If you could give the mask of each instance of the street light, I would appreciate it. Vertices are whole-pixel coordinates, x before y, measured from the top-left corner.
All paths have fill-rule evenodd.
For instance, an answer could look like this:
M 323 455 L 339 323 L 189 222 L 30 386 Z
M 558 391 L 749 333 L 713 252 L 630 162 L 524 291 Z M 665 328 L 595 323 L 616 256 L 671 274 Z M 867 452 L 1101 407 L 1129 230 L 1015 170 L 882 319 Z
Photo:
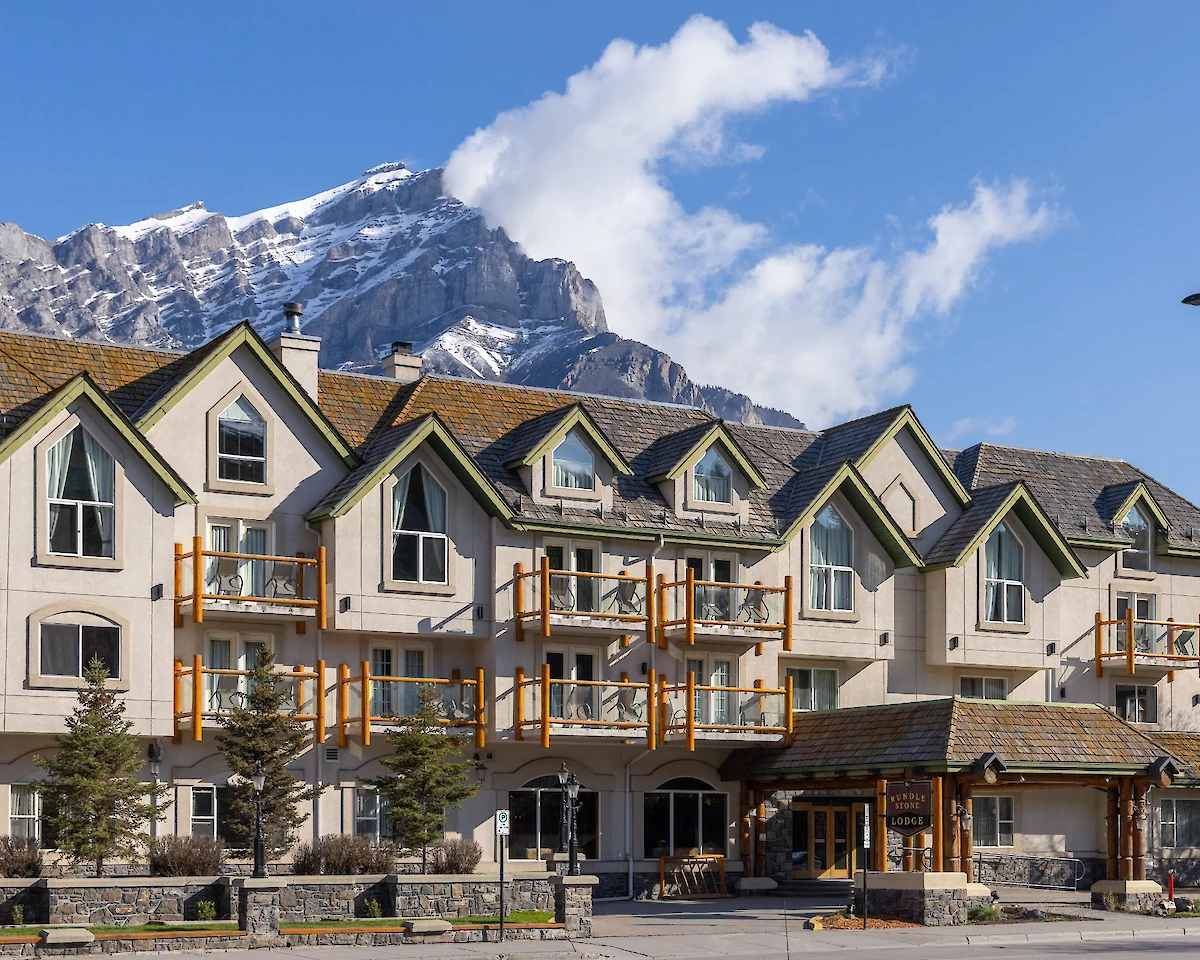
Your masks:
M 161 745 L 157 740 L 151 740 L 147 748 L 147 755 L 154 788 L 151 798 L 151 806 L 152 816 L 150 825 L 151 837 L 156 839 L 158 826 L 157 797 L 163 752 Z
M 572 771 L 566 782 L 566 787 L 570 815 L 569 820 L 569 856 L 568 875 L 577 877 L 580 873 L 579 865 L 578 830 L 577 816 L 579 811 L 578 799 L 580 788 L 580 784 L 578 779 Z
M 564 759 L 557 774 L 560 785 L 560 833 L 558 849 L 559 853 L 566 852 L 568 841 L 569 825 L 567 782 L 570 774 Z
M 266 777 L 260 761 L 256 766 L 255 770 L 251 777 L 251 782 L 255 792 L 256 824 L 254 847 L 254 859 L 253 878 L 259 878 L 268 877 L 265 860 L 265 841 L 263 827 L 262 796 L 265 785 Z

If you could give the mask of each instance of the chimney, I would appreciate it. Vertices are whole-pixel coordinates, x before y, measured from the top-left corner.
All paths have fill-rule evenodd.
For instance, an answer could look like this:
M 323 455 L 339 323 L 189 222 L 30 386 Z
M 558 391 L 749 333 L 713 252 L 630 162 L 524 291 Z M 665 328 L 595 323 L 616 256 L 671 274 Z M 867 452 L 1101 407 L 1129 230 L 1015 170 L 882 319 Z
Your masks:
M 384 376 L 394 379 L 402 383 L 412 383 L 421 377 L 422 358 L 418 355 L 413 353 L 411 342 L 403 341 L 394 341 L 391 347 L 391 353 L 382 359 L 382 367 Z
M 318 392 L 318 359 L 321 342 L 319 338 L 304 335 L 300 328 L 300 320 L 305 306 L 297 301 L 283 304 L 283 311 L 288 327 L 268 344 L 271 351 L 315 402 Z

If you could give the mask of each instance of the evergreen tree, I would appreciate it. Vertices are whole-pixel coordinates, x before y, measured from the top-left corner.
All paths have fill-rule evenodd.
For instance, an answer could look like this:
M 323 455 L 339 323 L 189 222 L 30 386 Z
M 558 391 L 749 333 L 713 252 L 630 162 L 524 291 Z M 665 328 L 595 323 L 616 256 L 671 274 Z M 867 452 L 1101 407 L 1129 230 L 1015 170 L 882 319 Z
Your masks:
M 77 707 L 66 721 L 68 733 L 56 737 L 57 753 L 47 758 L 35 756 L 34 761 L 46 771 L 46 778 L 39 787 L 43 800 L 43 828 L 48 836 L 57 836 L 58 846 L 75 864 L 90 863 L 100 877 L 106 861 L 115 858 L 138 859 L 144 825 L 156 814 L 167 788 L 138 779 L 145 760 L 139 739 L 129 732 L 134 724 L 124 718 L 126 705 L 107 684 L 108 670 L 96 656 L 85 667 L 85 686 L 79 691 Z
M 470 779 L 475 765 L 471 760 L 455 760 L 461 755 L 462 738 L 446 733 L 439 721 L 441 713 L 441 696 L 432 684 L 420 687 L 416 715 L 397 721 L 397 726 L 385 735 L 394 753 L 380 761 L 391 774 L 368 780 L 368 784 L 376 789 L 388 810 L 396 840 L 409 850 L 421 849 L 423 873 L 427 872 L 428 845 L 444 837 L 446 810 L 459 805 L 478 791 L 480 784 Z
M 307 724 L 296 719 L 292 684 L 273 671 L 273 653 L 262 646 L 254 668 L 247 678 L 247 692 L 244 705 L 235 706 L 228 716 L 221 718 L 222 732 L 216 740 L 229 769 L 237 777 L 229 783 L 229 796 L 221 819 L 232 847 L 248 849 L 253 847 L 255 835 L 255 792 L 250 778 L 260 764 L 265 776 L 262 798 L 265 843 L 269 852 L 279 854 L 296 843 L 295 831 L 308 817 L 297 809 L 298 804 L 317 798 L 323 789 L 322 785 L 308 786 L 298 782 L 287 769 L 308 747 Z

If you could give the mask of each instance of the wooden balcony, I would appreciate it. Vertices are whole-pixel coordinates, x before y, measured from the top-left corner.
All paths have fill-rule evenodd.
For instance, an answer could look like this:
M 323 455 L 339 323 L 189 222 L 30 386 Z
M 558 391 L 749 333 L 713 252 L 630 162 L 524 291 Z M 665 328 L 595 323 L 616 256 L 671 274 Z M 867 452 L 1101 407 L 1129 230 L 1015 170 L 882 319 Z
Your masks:
M 695 673 L 689 672 L 684 683 L 668 684 L 660 677 L 656 700 L 660 715 L 658 725 L 664 743 L 671 734 L 682 734 L 688 751 L 694 750 L 697 736 L 703 739 L 761 742 L 764 738 L 790 740 L 793 726 L 793 694 L 791 678 L 787 677 L 784 687 L 777 689 L 755 686 L 749 688 L 700 685 L 695 682 Z
M 617 681 L 589 681 L 551 678 L 549 664 L 543 664 L 540 676 L 527 679 L 523 669 L 517 668 L 514 679 L 514 737 L 523 741 L 527 730 L 537 729 L 543 747 L 548 747 L 553 733 L 581 736 L 606 736 L 627 739 L 645 737 L 648 750 L 656 749 L 655 671 L 650 669 L 647 682 L 629 681 L 625 674 Z
M 315 617 L 318 628 L 326 627 L 325 546 L 317 547 L 316 557 L 259 555 L 204 550 L 202 537 L 194 537 L 191 552 L 184 553 L 183 544 L 175 543 L 174 584 L 174 611 L 176 628 L 182 627 L 186 615 L 195 623 L 203 623 L 205 612 L 220 614 L 262 614 L 304 622 Z
M 627 634 L 643 633 L 648 643 L 653 641 L 654 631 L 652 594 L 653 566 L 648 564 L 646 576 L 631 576 L 624 570 L 615 575 L 551 569 L 548 558 L 543 557 L 538 570 L 526 571 L 522 563 L 515 564 L 513 583 L 516 639 L 522 642 L 531 623 L 542 637 L 551 637 L 553 626 L 601 629 Z
M 757 582 L 749 584 L 697 580 L 689 567 L 683 580 L 668 582 L 660 574 L 656 584 L 658 638 L 660 647 L 665 647 L 668 637 L 676 636 L 688 645 L 695 645 L 698 636 L 703 639 L 753 641 L 761 654 L 761 641 L 777 637 L 782 640 L 784 651 L 791 651 L 792 642 L 793 600 L 792 577 L 784 577 L 784 586 L 771 586 Z
M 1200 624 L 1177 622 L 1171 619 L 1161 621 L 1137 619 L 1133 616 L 1133 610 L 1129 608 L 1127 617 L 1117 620 L 1105 620 L 1099 612 L 1095 619 L 1095 656 L 1097 677 L 1104 677 L 1105 661 L 1116 661 L 1126 675 L 1135 675 L 1140 665 L 1146 673 L 1160 675 L 1164 673 L 1173 681 L 1176 669 L 1200 668 Z
M 360 743 L 370 745 L 373 728 L 389 725 L 415 714 L 420 688 L 431 685 L 442 689 L 442 714 L 438 722 L 448 728 L 473 729 L 475 747 L 485 747 L 484 671 L 479 667 L 472 678 L 462 678 L 457 671 L 448 679 L 380 676 L 371 674 L 369 663 L 363 662 L 357 675 L 351 675 L 349 664 L 338 665 L 334 687 L 336 724 L 339 746 L 346 747 L 352 727 L 358 726 Z M 248 703 L 248 688 L 252 671 L 204 667 L 201 655 L 195 655 L 190 667 L 176 659 L 174 679 L 174 741 L 201 741 L 205 726 L 223 719 Z M 329 723 L 327 708 L 326 663 L 319 660 L 312 671 L 304 666 L 274 669 L 275 676 L 290 687 L 286 714 L 313 727 L 314 742 L 324 743 Z

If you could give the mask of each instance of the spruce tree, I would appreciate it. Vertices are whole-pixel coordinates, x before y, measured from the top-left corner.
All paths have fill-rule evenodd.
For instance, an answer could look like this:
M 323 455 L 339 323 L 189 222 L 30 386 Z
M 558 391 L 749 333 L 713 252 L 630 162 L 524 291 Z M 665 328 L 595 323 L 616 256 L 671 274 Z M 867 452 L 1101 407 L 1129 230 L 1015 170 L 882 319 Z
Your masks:
M 397 726 L 385 734 L 393 753 L 379 762 L 391 773 L 365 782 L 376 789 L 388 810 L 396 841 L 408 850 L 421 849 L 422 873 L 427 872 L 428 845 L 444 837 L 446 810 L 459 805 L 478 791 L 480 784 L 470 779 L 475 766 L 471 760 L 455 760 L 461 755 L 462 737 L 446 733 L 440 722 L 441 696 L 432 684 L 420 687 L 416 714 L 397 721 Z
M 102 875 L 105 862 L 116 857 L 136 861 L 143 840 L 142 829 L 160 808 L 167 788 L 138 779 L 145 760 L 139 739 L 129 732 L 134 724 L 124 718 L 126 705 L 107 684 L 108 669 L 94 656 L 85 669 L 85 686 L 79 691 L 77 707 L 66 721 L 67 733 L 56 737 L 57 752 L 48 758 L 35 755 L 34 761 L 46 771 L 46 778 L 39 786 L 43 801 L 43 829 L 58 839 L 58 847 L 76 864 L 91 863 L 97 877 Z
M 255 836 L 255 794 L 251 778 L 260 765 L 266 777 L 262 797 L 265 842 L 268 850 L 275 855 L 285 851 L 296 843 L 295 831 L 308 817 L 297 809 L 299 803 L 314 800 L 324 788 L 320 785 L 307 786 L 297 781 L 287 767 L 302 755 L 309 743 L 305 722 L 296 720 L 291 683 L 273 672 L 273 654 L 263 646 L 254 668 L 248 676 L 245 701 L 220 720 L 223 729 L 216 742 L 234 778 L 229 785 L 229 797 L 222 815 L 222 825 L 233 848 L 252 849 Z

